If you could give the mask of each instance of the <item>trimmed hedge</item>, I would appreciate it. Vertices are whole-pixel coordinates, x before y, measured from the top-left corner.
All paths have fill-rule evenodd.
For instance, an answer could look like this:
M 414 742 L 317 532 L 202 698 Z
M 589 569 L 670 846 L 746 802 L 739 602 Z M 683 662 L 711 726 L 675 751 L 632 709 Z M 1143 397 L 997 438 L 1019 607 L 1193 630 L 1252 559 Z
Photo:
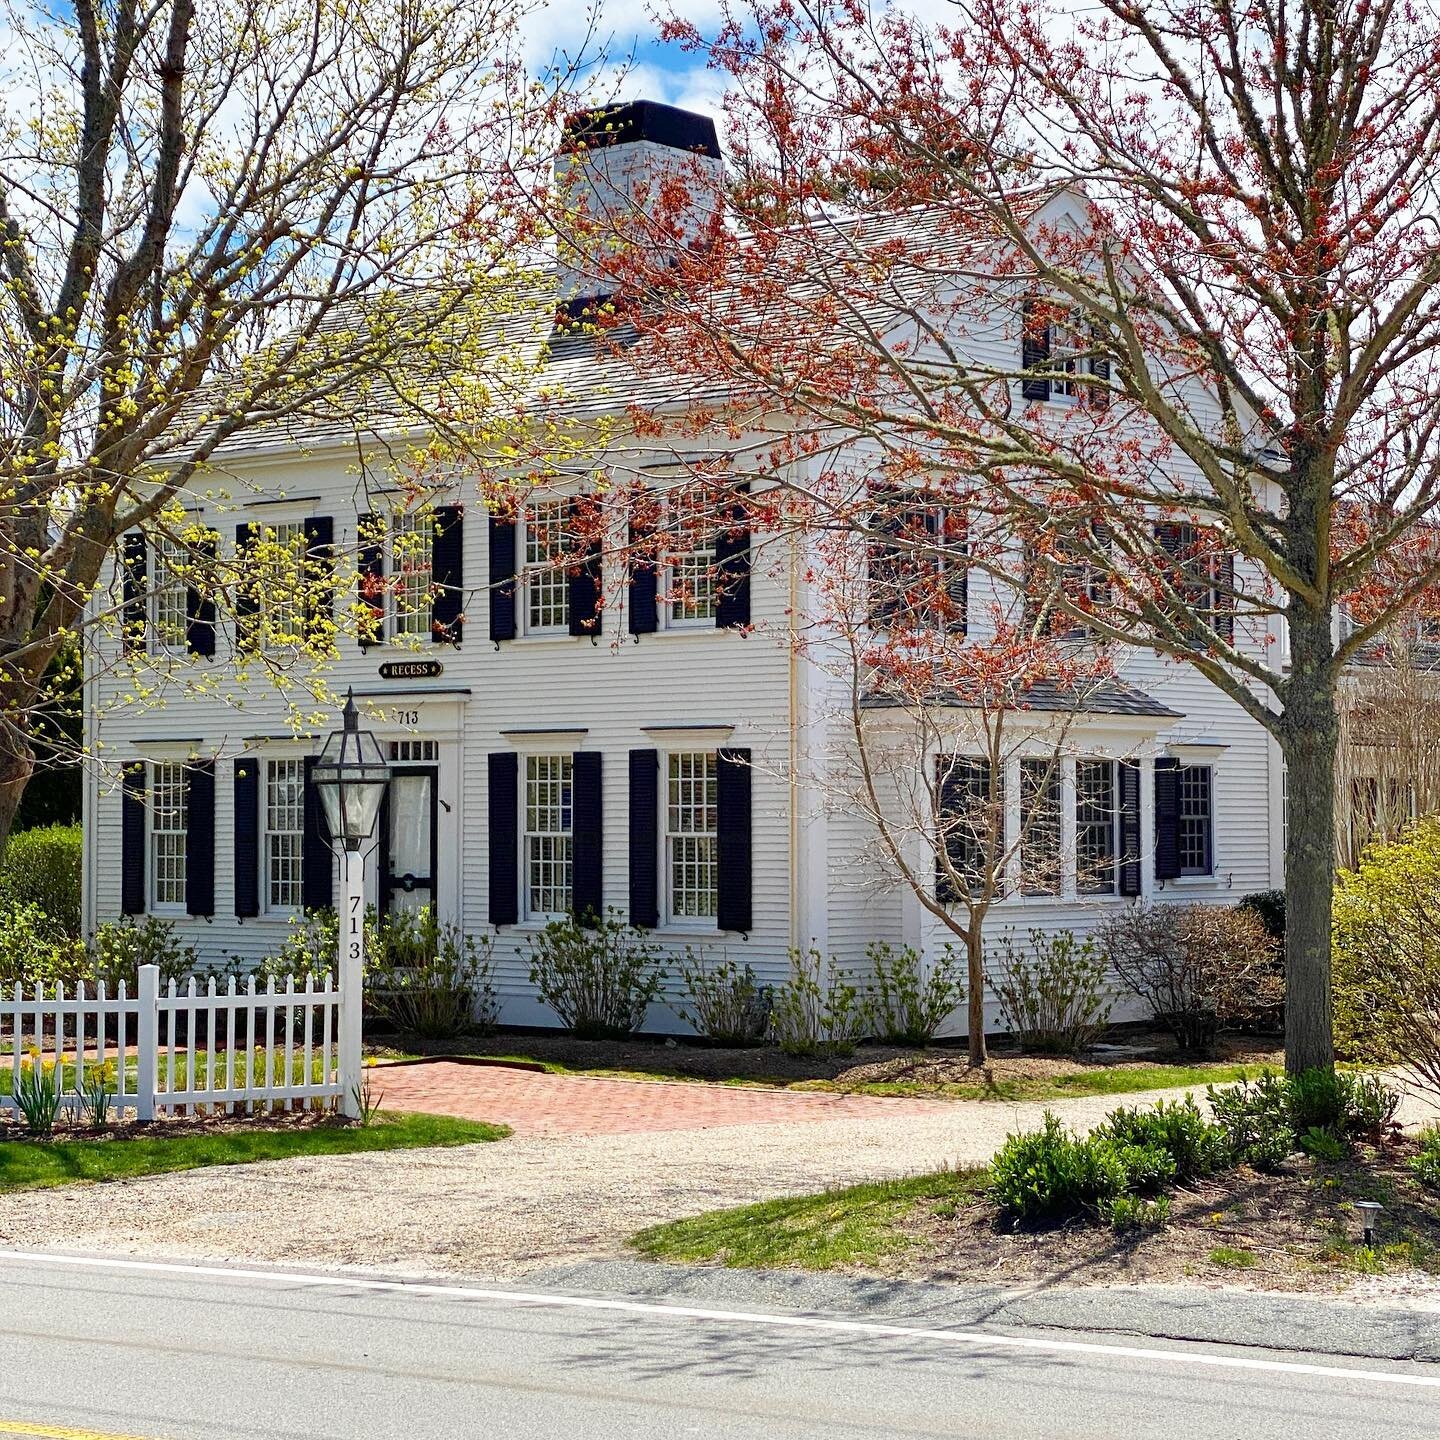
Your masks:
M 12 833 L 0 862 L 0 903 L 9 906 L 35 905 L 65 935 L 79 938 L 81 930 L 82 833 L 79 825 L 51 825 Z

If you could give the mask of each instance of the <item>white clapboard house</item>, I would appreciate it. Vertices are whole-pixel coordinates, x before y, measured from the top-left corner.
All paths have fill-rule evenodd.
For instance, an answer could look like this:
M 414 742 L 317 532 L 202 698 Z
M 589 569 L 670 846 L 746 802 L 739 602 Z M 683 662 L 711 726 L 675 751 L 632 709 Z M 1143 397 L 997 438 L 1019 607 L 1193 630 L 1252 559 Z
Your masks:
M 564 483 L 502 522 L 459 483 L 423 520 L 398 520 L 386 545 L 364 544 L 366 516 L 387 504 L 383 484 L 357 473 L 357 439 L 345 426 L 259 432 L 216 455 L 199 518 L 242 552 L 255 531 L 360 556 L 361 569 L 435 596 L 423 615 L 393 602 L 378 644 L 343 638 L 326 680 L 339 695 L 351 686 L 395 770 L 372 877 L 380 907 L 426 903 L 475 934 L 492 934 L 505 1022 L 554 1023 L 529 986 L 526 937 L 564 911 L 610 908 L 650 930 L 665 950 L 698 945 L 781 979 L 793 948 L 811 946 L 856 965 L 872 940 L 932 949 L 945 938 L 933 917 L 878 864 L 862 823 L 815 784 L 809 767 L 827 746 L 835 680 L 785 643 L 787 607 L 807 603 L 803 555 L 750 565 L 752 536 L 722 535 L 729 586 L 700 585 L 667 602 L 668 585 L 602 553 L 572 575 L 541 563 L 570 502 Z M 271 954 L 300 910 L 330 903 L 336 881 L 308 771 L 335 719 L 295 731 L 288 701 L 257 664 L 242 685 L 218 659 L 234 652 L 204 599 L 168 577 L 165 549 L 132 535 L 118 560 L 116 583 L 152 657 L 168 657 L 170 703 L 119 704 L 131 685 L 123 655 L 99 653 L 87 681 L 88 742 L 110 763 L 91 769 L 85 795 L 87 923 L 127 914 L 164 916 L 210 962 Z M 1282 791 L 1280 756 L 1261 728 L 1191 670 L 1138 651 L 1088 704 L 1070 739 L 1077 757 L 1062 765 L 1063 832 L 1073 842 L 1081 802 L 1091 848 L 1139 849 L 1136 863 L 1114 866 L 1104 894 L 1068 870 L 1048 894 L 1013 894 L 998 903 L 987 932 L 1067 927 L 1082 933 L 1131 896 L 1228 902 L 1280 882 Z M 720 157 L 710 120 L 642 101 L 610 116 L 608 140 L 577 163 L 603 165 L 612 186 L 679 151 Z M 663 390 L 637 395 L 633 370 L 580 335 L 551 334 L 557 295 L 539 296 L 535 344 L 546 344 L 545 383 L 604 409 L 671 402 Z M 656 1007 L 655 1028 L 682 1028 L 672 1011 Z M 718 557 L 693 556 L 697 575 Z

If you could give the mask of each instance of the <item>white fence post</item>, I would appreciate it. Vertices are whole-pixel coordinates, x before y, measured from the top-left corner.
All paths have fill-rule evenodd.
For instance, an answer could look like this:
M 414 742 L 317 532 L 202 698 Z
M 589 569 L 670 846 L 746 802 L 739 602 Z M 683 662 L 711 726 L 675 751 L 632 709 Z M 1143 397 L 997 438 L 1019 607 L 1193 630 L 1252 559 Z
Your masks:
M 342 1114 L 349 1118 L 358 1118 L 362 1054 L 362 997 L 364 950 L 364 857 L 360 851 L 344 851 L 342 857 L 344 895 L 340 934 L 339 975 L 339 1058 L 340 1106 Z
M 155 1117 L 158 1077 L 160 969 L 155 965 L 139 966 L 137 1026 L 137 1058 L 136 1117 L 141 1122 L 153 1121 Z M 125 1063 L 123 1025 L 119 1063 L 122 1069 Z

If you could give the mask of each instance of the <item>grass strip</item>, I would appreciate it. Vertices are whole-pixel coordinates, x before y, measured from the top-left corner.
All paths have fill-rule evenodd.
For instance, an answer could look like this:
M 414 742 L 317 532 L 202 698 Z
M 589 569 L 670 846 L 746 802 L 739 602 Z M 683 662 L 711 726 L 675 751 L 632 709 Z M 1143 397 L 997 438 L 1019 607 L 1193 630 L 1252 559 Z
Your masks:
M 310 1126 L 266 1129 L 263 1124 L 172 1136 L 152 1135 L 118 1138 L 0 1142 L 0 1192 L 121 1179 L 207 1167 L 244 1164 L 304 1156 L 318 1156 L 485 1143 L 501 1139 L 511 1132 L 505 1127 L 425 1114 L 385 1113 L 368 1127 L 327 1120 Z

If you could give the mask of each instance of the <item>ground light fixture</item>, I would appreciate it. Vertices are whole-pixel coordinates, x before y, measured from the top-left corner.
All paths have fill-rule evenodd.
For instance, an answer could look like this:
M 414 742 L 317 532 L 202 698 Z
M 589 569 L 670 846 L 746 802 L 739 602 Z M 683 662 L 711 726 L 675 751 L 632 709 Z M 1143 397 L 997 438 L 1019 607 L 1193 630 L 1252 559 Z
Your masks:
M 372 733 L 361 729 L 352 689 L 342 712 L 343 728 L 330 735 L 310 774 L 318 793 L 334 847 L 339 855 L 344 882 L 339 924 L 339 1074 L 341 1111 L 352 1119 L 360 1114 L 362 1039 L 361 1033 L 366 879 L 366 860 L 391 772 Z
M 1354 1203 L 1361 1215 L 1363 1227 L 1364 1242 L 1366 1246 L 1372 1246 L 1374 1242 L 1375 1230 L 1379 1217 L 1384 1212 L 1384 1206 L 1379 1202 L 1371 1200 L 1361 1200 Z

